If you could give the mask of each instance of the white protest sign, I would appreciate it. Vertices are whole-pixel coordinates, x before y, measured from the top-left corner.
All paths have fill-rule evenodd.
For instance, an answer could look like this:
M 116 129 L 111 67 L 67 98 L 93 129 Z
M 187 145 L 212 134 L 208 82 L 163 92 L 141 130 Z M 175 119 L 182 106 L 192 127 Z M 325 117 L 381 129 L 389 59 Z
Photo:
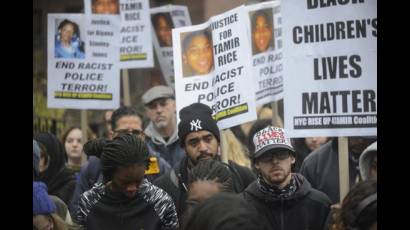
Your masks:
M 377 4 L 377 0 L 369 1 L 353 1 L 285 0 L 281 4 L 284 34 L 284 107 L 285 127 L 290 137 L 323 136 L 370 136 L 377 135 Z
M 240 6 L 224 13 L 210 18 L 208 22 L 199 25 L 177 28 L 172 30 L 174 52 L 176 101 L 177 111 L 195 102 L 206 104 L 211 107 L 214 113 L 213 115 L 216 120 L 220 129 L 224 129 L 256 119 L 256 112 L 254 84 L 251 74 L 250 58 L 251 54 L 249 39 L 244 28 L 247 18 L 246 11 L 244 6 Z
M 98 0 L 94 1 L 90 0 L 84 0 L 85 15 L 119 15 L 121 21 L 119 26 L 120 28 L 120 36 L 119 40 L 120 44 L 120 69 L 154 67 L 153 56 L 151 26 L 149 8 L 149 0 Z
M 248 12 L 248 28 L 252 50 L 252 63 L 253 75 L 256 86 L 256 104 L 261 105 L 282 99 L 283 95 L 283 65 L 282 60 L 283 56 L 282 51 L 282 30 L 280 10 L 280 3 L 277 1 L 270 1 L 247 6 L 246 8 Z
M 168 85 L 174 88 L 175 81 L 174 76 L 173 49 L 172 51 L 172 29 L 184 26 L 190 26 L 191 22 L 189 12 L 187 6 L 169 5 L 159 7 L 151 8 L 151 18 L 153 29 L 153 42 L 155 50 L 161 69 L 162 73 L 167 84 Z
M 118 45 L 119 23 L 119 18 L 114 16 L 99 16 L 85 17 L 81 14 L 48 14 L 48 85 L 47 89 L 48 95 L 48 108 L 55 108 L 84 109 L 113 109 L 119 107 L 119 73 L 118 62 L 119 52 Z

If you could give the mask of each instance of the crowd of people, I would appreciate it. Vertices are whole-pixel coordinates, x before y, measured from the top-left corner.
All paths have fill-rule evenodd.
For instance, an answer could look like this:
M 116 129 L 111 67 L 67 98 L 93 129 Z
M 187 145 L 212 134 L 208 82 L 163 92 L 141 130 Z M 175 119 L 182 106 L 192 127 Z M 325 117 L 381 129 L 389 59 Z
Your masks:
M 83 132 L 79 127 L 70 127 L 60 138 L 51 133 L 38 133 L 33 138 L 33 229 L 40 229 L 248 229 L 377 229 L 377 143 L 375 137 L 349 137 L 349 173 L 351 190 L 341 202 L 339 193 L 338 146 L 337 138 L 332 137 L 288 138 L 281 125 L 273 123 L 271 115 L 259 117 L 255 122 L 221 131 L 212 117 L 212 110 L 206 105 L 196 102 L 179 110 L 180 122 L 176 120 L 175 96 L 171 87 L 155 86 L 145 92 L 141 99 L 146 113 L 140 113 L 136 108 L 123 106 L 105 114 L 106 128 L 103 136 L 97 136 L 89 131 Z M 87 133 L 87 142 L 82 144 L 82 133 Z M 144 124 L 146 117 L 150 122 Z

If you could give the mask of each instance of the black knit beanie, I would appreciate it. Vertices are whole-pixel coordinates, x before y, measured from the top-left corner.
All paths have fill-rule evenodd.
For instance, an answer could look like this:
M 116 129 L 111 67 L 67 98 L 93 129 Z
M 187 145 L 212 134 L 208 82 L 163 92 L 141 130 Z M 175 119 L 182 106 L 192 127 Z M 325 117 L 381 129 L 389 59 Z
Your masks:
M 178 135 L 180 140 L 181 146 L 184 146 L 185 138 L 189 133 L 204 130 L 211 132 L 216 138 L 220 143 L 220 136 L 219 129 L 215 121 L 212 116 L 212 111 L 210 107 L 204 104 L 198 103 L 194 103 L 186 107 L 185 107 L 179 111 L 179 115 L 180 121 L 178 125 Z

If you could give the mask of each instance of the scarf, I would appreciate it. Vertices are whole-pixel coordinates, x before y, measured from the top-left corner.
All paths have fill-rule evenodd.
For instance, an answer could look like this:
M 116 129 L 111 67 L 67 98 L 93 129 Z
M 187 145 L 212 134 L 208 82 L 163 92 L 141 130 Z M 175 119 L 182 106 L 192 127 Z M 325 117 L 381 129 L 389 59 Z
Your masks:
M 284 200 L 288 199 L 293 196 L 295 192 L 299 189 L 300 185 L 300 182 L 292 173 L 290 183 L 283 188 L 278 187 L 280 186 L 274 185 L 269 185 L 263 178 L 261 174 L 258 174 L 257 182 L 257 186 L 259 190 L 264 196 L 266 200 L 271 201 Z

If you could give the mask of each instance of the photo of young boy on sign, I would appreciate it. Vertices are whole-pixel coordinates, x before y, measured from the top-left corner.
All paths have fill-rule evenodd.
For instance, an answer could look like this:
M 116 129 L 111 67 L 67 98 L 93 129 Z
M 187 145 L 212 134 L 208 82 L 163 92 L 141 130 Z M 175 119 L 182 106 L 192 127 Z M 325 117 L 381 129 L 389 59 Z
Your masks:
M 119 0 L 92 0 L 92 13 L 95 14 L 119 14 Z
M 209 73 L 213 70 L 214 65 L 213 60 L 213 48 L 211 33 L 207 30 L 203 30 L 201 31 L 197 31 L 181 34 L 182 45 L 181 43 L 182 51 L 183 77 L 188 77 L 201 75 L 205 75 Z
M 270 9 L 264 9 L 266 10 L 261 10 L 250 12 L 251 21 L 252 37 L 252 54 L 254 55 L 263 52 L 267 51 L 274 50 L 274 44 L 273 33 L 274 29 L 273 27 L 272 10 Z

